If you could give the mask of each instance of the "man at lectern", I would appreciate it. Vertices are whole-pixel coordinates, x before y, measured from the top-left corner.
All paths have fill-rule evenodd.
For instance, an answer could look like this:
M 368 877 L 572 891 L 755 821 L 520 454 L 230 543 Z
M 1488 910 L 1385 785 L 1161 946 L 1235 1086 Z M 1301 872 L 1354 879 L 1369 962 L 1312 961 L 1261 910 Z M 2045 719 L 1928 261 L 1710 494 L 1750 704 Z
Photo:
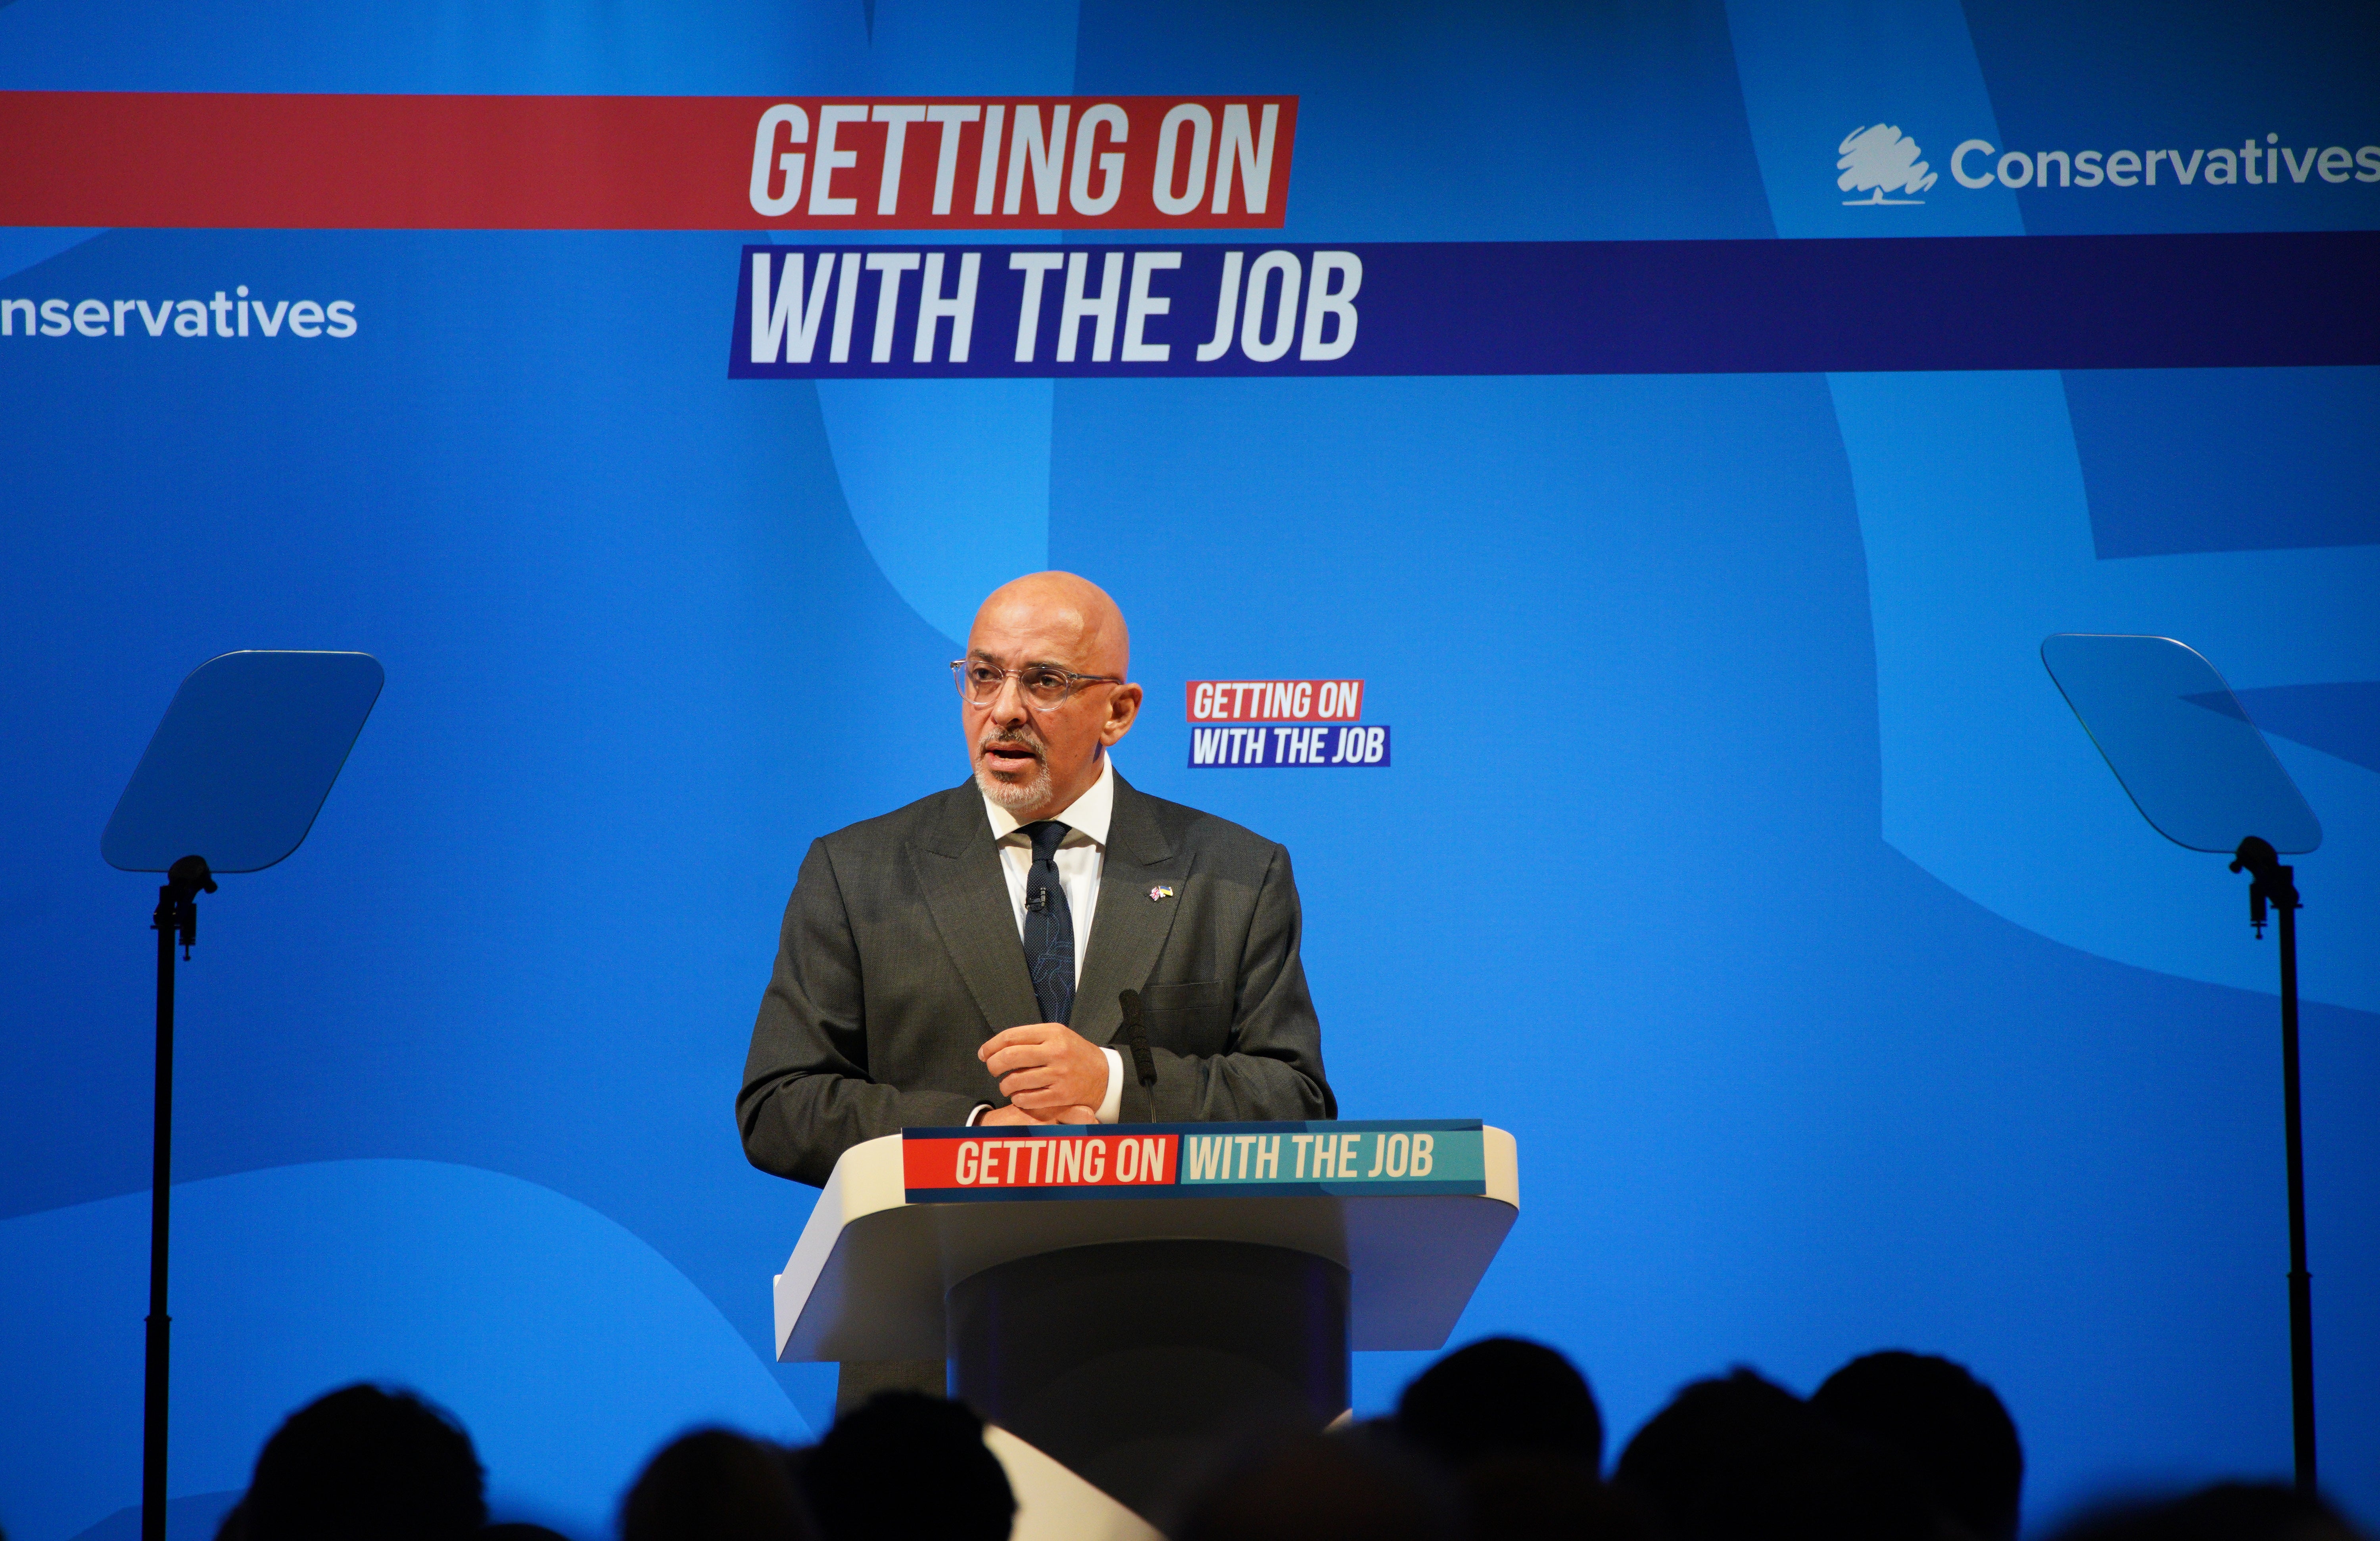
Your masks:
M 748 1159 L 764 1171 L 819 1185 L 852 1145 L 914 1126 L 1335 1118 L 1300 953 L 1301 911 L 1286 850 L 1223 819 L 1140 794 L 1115 772 L 1107 751 L 1132 728 L 1144 693 L 1128 680 L 1129 639 L 1122 612 L 1103 590 L 1073 574 L 1041 573 L 1014 580 L 983 602 L 954 673 L 973 776 L 962 784 L 814 841 L 800 868 L 751 1043 L 736 1110 Z M 1140 1034 L 1129 1032 L 1121 996 L 1136 991 Z

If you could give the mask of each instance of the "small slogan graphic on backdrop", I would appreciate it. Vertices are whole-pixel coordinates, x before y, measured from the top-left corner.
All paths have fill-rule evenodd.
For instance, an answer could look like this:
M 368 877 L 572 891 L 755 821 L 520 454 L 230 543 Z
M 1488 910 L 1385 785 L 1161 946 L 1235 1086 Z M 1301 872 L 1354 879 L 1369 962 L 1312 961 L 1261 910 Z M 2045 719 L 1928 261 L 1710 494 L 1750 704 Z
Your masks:
M 1186 712 L 1191 722 L 1273 722 L 1355 721 L 1360 718 L 1365 682 L 1361 680 L 1259 680 L 1252 681 L 1190 681 L 1185 686 Z
M 1385 724 L 1315 726 L 1193 727 L 1188 762 L 1192 769 L 1241 769 L 1263 767 L 1321 768 L 1345 767 L 1387 768 L 1390 763 L 1390 729 Z
M 1366 682 L 1359 679 L 1277 679 L 1273 680 L 1192 681 L 1185 684 L 1185 710 L 1192 727 L 1188 763 L 1192 769 L 1277 767 L 1388 767 L 1390 763 L 1390 728 L 1360 722 Z
M 991 1135 L 980 1129 L 914 1129 L 904 1131 L 905 1189 L 908 1202 L 1272 1195 L 1474 1195 L 1486 1194 L 1483 1124 L 1478 1120 L 1407 1120 L 1046 1127 Z

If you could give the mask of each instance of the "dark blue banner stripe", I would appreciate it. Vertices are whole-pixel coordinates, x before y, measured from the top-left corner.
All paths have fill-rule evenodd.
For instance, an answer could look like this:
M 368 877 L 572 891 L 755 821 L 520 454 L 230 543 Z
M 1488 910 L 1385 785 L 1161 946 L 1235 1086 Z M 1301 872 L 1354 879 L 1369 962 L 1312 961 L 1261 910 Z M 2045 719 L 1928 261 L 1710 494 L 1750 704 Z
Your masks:
M 2380 362 L 2380 232 L 1810 240 L 1302 245 L 744 249 L 730 341 L 731 377 L 1026 377 L 1768 372 L 2350 365 Z M 920 295 L 929 278 L 937 301 L 920 358 Z M 754 310 L 756 256 L 768 259 L 764 305 Z

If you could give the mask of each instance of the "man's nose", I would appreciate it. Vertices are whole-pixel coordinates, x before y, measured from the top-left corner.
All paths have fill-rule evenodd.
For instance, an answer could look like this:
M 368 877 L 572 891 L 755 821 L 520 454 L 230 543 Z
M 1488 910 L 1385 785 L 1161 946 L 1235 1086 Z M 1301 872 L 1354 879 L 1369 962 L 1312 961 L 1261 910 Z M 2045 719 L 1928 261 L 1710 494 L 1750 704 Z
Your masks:
M 1028 717 L 1020 682 L 1013 673 L 1002 676 L 1000 687 L 988 710 L 992 720 L 1004 725 L 1014 725 L 1021 722 Z

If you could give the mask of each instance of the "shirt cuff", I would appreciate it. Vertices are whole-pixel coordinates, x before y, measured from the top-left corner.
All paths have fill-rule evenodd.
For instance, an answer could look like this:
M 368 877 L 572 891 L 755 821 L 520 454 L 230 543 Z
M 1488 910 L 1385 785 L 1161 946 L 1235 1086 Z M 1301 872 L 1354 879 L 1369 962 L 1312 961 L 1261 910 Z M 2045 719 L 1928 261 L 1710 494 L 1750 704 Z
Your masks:
M 966 1126 L 975 1126 L 992 1105 L 979 1102 L 972 1110 L 965 1121 Z
M 1097 1110 L 1097 1121 L 1101 1123 L 1114 1123 L 1119 1122 L 1121 1098 L 1123 1077 L 1122 1055 L 1114 1048 L 1102 1048 L 1108 1064 L 1108 1074 L 1105 1091 Z

